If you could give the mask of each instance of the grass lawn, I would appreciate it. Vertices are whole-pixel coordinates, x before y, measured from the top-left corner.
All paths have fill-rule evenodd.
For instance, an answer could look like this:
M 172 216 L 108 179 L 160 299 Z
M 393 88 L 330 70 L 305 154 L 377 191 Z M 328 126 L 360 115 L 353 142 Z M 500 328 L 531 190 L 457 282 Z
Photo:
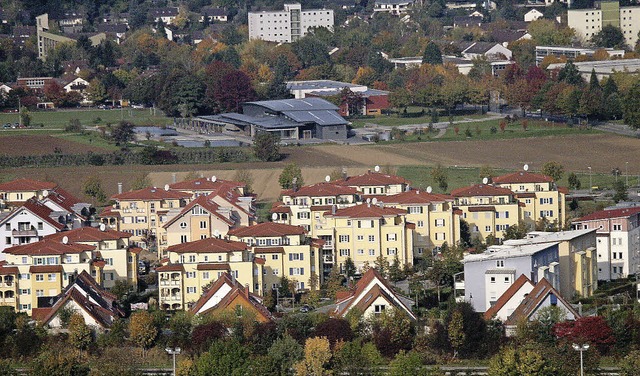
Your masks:
M 70 119 L 79 119 L 82 125 L 87 126 L 98 125 L 115 124 L 122 120 L 126 120 L 138 125 L 168 125 L 173 123 L 172 119 L 165 116 L 161 111 L 157 111 L 156 116 L 152 116 L 149 109 L 116 109 L 110 110 L 88 109 L 72 110 L 36 111 L 30 112 L 31 120 L 31 125 L 36 129 L 42 125 L 46 128 L 62 128 L 69 123 Z M 14 113 L 0 113 L 0 124 L 11 123 L 18 122 L 18 114 Z
M 100 136 L 101 135 L 97 132 L 73 133 L 69 133 L 58 131 L 54 133 L 50 133 L 50 135 L 64 139 L 70 141 L 94 146 L 114 151 L 120 150 L 120 147 L 109 141 Z
M 399 117 L 396 115 L 383 115 L 378 117 L 366 119 L 355 119 L 351 121 L 354 128 L 360 128 L 365 126 L 365 124 L 370 123 L 377 124 L 383 126 L 391 126 L 389 127 L 397 126 L 415 124 L 427 124 L 431 121 L 431 117 L 427 115 L 419 117 Z M 454 115 L 454 122 L 463 120 L 474 119 L 481 119 L 489 117 L 489 115 L 475 114 L 470 114 L 466 115 Z M 438 120 L 439 122 L 448 121 L 448 116 L 441 116 Z

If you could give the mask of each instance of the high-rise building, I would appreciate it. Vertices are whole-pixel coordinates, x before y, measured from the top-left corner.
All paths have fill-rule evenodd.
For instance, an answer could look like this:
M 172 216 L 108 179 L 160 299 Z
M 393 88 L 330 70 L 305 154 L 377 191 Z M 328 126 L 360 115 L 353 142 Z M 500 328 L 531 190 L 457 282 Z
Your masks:
M 605 26 L 610 25 L 620 28 L 625 38 L 626 44 L 633 48 L 638 40 L 638 34 L 640 31 L 640 6 L 629 6 L 621 7 L 618 1 L 615 1 L 602 1 L 596 4 L 597 8 L 587 9 L 572 9 L 568 10 L 568 26 L 572 28 L 576 31 L 576 35 L 586 41 L 589 40 Z
M 249 12 L 248 16 L 249 34 L 249 39 L 261 39 L 267 41 L 287 43 L 291 43 L 305 36 L 311 28 L 318 27 L 324 27 L 333 31 L 334 19 L 334 15 L 333 10 L 325 9 L 316 9 L 302 10 L 299 3 L 293 4 L 285 4 L 283 11 L 271 11 Z

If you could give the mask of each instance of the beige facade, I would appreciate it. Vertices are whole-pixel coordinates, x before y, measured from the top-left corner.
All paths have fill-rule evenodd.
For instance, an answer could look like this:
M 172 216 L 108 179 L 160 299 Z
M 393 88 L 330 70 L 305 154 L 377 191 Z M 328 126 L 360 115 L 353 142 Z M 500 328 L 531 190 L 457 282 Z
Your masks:
M 636 6 L 620 7 L 617 1 L 603 1 L 600 9 L 569 9 L 567 14 L 568 26 L 576 31 L 576 35 L 585 42 L 590 40 L 596 34 L 601 31 L 603 26 L 610 24 L 621 29 L 627 45 L 633 48 L 638 40 L 638 34 L 640 31 L 640 7 Z

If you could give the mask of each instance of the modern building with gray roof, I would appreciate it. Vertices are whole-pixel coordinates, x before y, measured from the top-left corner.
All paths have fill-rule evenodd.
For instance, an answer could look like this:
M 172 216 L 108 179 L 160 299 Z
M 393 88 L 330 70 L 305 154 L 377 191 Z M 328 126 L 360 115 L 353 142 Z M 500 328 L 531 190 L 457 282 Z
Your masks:
M 312 139 L 343 140 L 347 138 L 347 121 L 338 114 L 339 107 L 321 98 L 305 98 L 247 102 L 242 104 L 242 114 L 236 113 L 226 113 L 215 115 L 198 117 L 193 120 L 191 126 L 201 131 L 204 129 L 240 131 L 252 137 L 261 132 L 277 133 L 282 140 Z
M 579 62 L 574 62 L 574 64 L 584 79 L 589 80 L 592 70 L 594 71 L 598 79 L 602 79 L 608 77 L 612 74 L 617 72 L 627 74 L 637 74 L 640 70 L 640 59 L 622 59 L 618 60 L 591 61 Z M 562 69 L 566 63 L 555 63 L 550 65 L 546 68 L 549 70 Z

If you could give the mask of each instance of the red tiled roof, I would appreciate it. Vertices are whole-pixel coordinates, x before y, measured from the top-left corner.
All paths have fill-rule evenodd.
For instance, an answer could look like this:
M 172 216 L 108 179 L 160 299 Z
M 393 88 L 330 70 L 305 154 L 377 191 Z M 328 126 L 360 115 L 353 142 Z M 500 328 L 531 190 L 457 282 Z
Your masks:
M 403 184 L 407 184 L 408 181 L 401 177 L 393 175 L 388 175 L 376 172 L 368 172 L 368 173 L 356 176 L 350 176 L 345 179 L 341 179 L 334 182 L 336 184 L 350 186 L 381 186 Z
M 516 194 L 517 198 L 535 198 L 536 196 L 535 192 L 517 192 Z
M 57 187 L 47 194 L 46 199 L 52 201 L 60 206 L 70 212 L 74 212 L 73 207 L 81 201 L 67 191 L 59 187 Z
M 314 247 L 321 247 L 326 244 L 326 241 L 322 239 L 312 238 L 311 241 L 311 246 Z
M 0 275 L 19 274 L 19 270 L 18 268 L 14 266 L 0 265 Z
M 232 220 L 222 215 L 218 212 L 219 206 L 217 203 L 210 201 L 207 197 L 203 196 L 199 196 L 184 207 L 179 214 L 178 214 L 165 224 L 163 227 L 166 228 L 181 218 L 186 214 L 190 212 L 193 207 L 197 205 L 201 207 L 212 215 L 218 218 L 230 226 L 236 224 Z
M 169 185 L 170 190 L 188 190 L 190 191 L 217 190 L 225 186 L 233 188 L 239 188 L 246 187 L 246 184 L 241 182 L 223 180 L 221 179 L 216 179 L 216 181 L 213 181 L 209 178 L 199 178 L 193 180 L 178 182 Z
M 128 251 L 132 253 L 137 254 L 141 253 L 143 250 L 142 248 L 133 246 L 135 247 L 129 247 Z
M 454 208 L 453 211 L 454 214 L 459 215 L 463 215 L 463 211 L 462 210 L 458 208 Z
M 283 247 L 257 247 L 253 249 L 253 253 L 256 254 L 278 253 L 284 253 L 285 251 Z
M 492 185 L 479 184 L 475 185 L 461 188 L 451 191 L 451 195 L 455 197 L 462 197 L 485 196 L 510 196 L 515 194 L 510 189 L 498 187 Z
M 62 265 L 31 265 L 29 269 L 29 273 L 60 273 L 64 271 Z
M 468 209 L 469 212 L 482 212 L 491 211 L 495 212 L 496 211 L 495 206 L 469 206 Z
M 332 210 L 333 206 L 334 205 L 318 205 L 316 206 L 311 206 L 310 209 L 312 212 L 315 211 L 323 211 L 323 212 L 327 211 Z
M 229 235 L 241 238 L 244 237 L 277 237 L 289 235 L 303 235 L 307 233 L 304 228 L 300 226 L 296 226 L 271 222 L 265 222 L 250 226 L 240 227 L 229 231 L 228 234 Z
M 0 186 L 0 191 L 7 192 L 35 191 L 44 190 L 48 190 L 56 188 L 58 184 L 51 182 L 43 182 L 31 179 L 21 178 L 9 182 L 1 183 Z
M 223 273 L 211 286 L 198 300 L 190 310 L 193 313 L 197 313 L 212 296 L 225 284 L 226 284 L 232 288 L 239 284 L 231 278 L 228 273 Z
M 553 182 L 552 178 L 546 175 L 524 171 L 520 171 L 500 176 L 491 179 L 494 184 L 504 184 L 527 183 L 548 183 Z
M 277 202 L 273 204 L 270 211 L 272 213 L 291 213 L 291 211 L 290 207 L 283 205 L 285 204 L 281 202 Z
M 22 210 L 25 209 L 29 211 L 41 219 L 46 222 L 59 231 L 65 228 L 65 225 L 61 224 L 49 216 L 53 213 L 53 211 L 34 197 L 32 197 L 26 201 L 19 207 L 13 210 L 8 216 L 3 219 L 0 223 L 4 223 L 14 216 Z
M 248 248 L 246 243 L 242 242 L 226 240 L 215 238 L 208 238 L 200 240 L 184 243 L 174 245 L 167 248 L 167 252 L 182 253 L 224 253 L 238 251 L 243 251 Z
M 617 209 L 605 210 L 598 211 L 577 219 L 573 220 L 573 223 L 585 221 L 618 218 L 624 218 L 636 215 L 640 212 L 640 207 L 631 207 L 627 208 L 621 208 Z
M 118 231 L 107 229 L 104 231 L 94 227 L 82 227 L 76 229 L 60 232 L 46 236 L 45 239 L 60 241 L 66 236 L 70 242 L 95 242 L 109 240 L 116 240 L 124 238 L 128 238 L 132 236 L 132 233 Z
M 414 223 L 407 222 L 405 226 L 406 228 L 410 229 L 414 229 L 416 228 L 416 224 Z
M 161 189 L 154 187 L 149 187 L 138 190 L 126 192 L 112 196 L 112 199 L 117 200 L 154 200 L 177 199 L 186 199 L 191 197 L 190 193 L 178 191 Z
M 398 194 L 386 196 L 376 196 L 378 202 L 382 202 L 392 204 L 421 204 L 438 203 L 450 201 L 453 201 L 453 197 L 448 195 L 431 193 L 421 190 L 410 190 Z
M 266 262 L 266 260 L 264 258 L 256 257 L 255 256 L 254 261 L 255 263 L 260 265 L 264 265 Z
M 53 308 L 51 307 L 47 307 L 45 308 L 32 308 L 32 312 L 31 317 L 34 320 L 38 322 L 43 322 L 45 318 L 49 315 Z
M 490 307 L 484 314 L 485 320 L 490 320 L 494 315 L 498 313 L 503 306 L 519 291 L 521 287 L 528 283 L 532 284 L 530 280 L 526 275 L 522 274 L 498 299 L 493 306 Z
M 354 195 L 358 193 L 356 189 L 350 186 L 327 182 L 304 186 L 295 191 L 291 190 L 283 190 L 281 195 L 284 196 L 298 197 L 302 196 L 317 197 L 347 195 Z
M 407 214 L 406 210 L 388 207 L 382 207 L 375 205 L 363 204 L 336 210 L 335 215 L 330 212 L 325 213 L 325 216 L 356 218 L 379 218 Z
M 100 217 L 121 217 L 121 215 L 119 212 L 115 211 L 114 210 L 113 206 L 107 206 L 107 207 L 102 210 L 102 212 L 97 216 Z
M 78 254 L 84 251 L 90 251 L 95 249 L 95 246 L 77 243 L 72 243 L 64 244 L 60 241 L 45 239 L 37 242 L 25 244 L 7 248 L 2 252 L 15 255 L 30 255 L 34 256 L 41 255 L 55 255 L 74 254 Z
M 198 269 L 196 270 L 222 270 L 229 271 L 230 267 L 228 263 L 210 263 L 208 264 L 198 264 L 196 268 Z
M 557 188 L 559 192 L 564 194 L 567 195 L 571 192 L 570 191 L 568 187 L 559 187 Z
M 181 264 L 168 264 L 156 268 L 156 271 L 161 272 L 170 272 L 177 271 L 184 272 L 184 266 Z

